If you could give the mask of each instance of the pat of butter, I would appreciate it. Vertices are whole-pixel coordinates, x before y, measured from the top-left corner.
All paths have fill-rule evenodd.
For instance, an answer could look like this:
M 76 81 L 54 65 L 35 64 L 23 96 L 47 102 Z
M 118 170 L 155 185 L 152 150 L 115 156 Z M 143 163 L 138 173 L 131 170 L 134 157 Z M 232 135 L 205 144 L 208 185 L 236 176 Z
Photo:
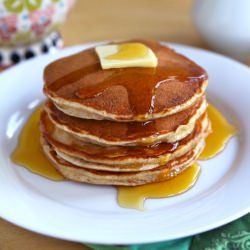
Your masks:
M 118 68 L 135 67 L 157 67 L 158 60 L 153 51 L 145 45 L 141 43 L 125 43 L 123 44 L 117 44 L 97 46 L 95 49 L 100 61 L 102 69 Z

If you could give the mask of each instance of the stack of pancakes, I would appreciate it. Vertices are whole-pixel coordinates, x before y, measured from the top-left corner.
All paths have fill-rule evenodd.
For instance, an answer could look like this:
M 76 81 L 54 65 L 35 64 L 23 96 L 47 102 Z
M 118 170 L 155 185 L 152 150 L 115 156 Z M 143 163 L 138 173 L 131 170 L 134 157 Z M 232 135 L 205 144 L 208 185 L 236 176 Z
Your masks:
M 210 124 L 206 112 L 207 104 L 205 96 L 205 91 L 207 84 L 207 74 L 203 69 L 190 60 L 169 48 L 152 41 L 135 41 L 143 43 L 154 51 L 158 59 L 158 64 L 156 68 L 124 68 L 103 70 L 94 48 L 87 49 L 79 53 L 56 61 L 47 66 L 44 73 L 44 92 L 48 98 L 42 113 L 40 122 L 42 147 L 46 155 L 62 175 L 71 180 L 95 184 L 120 185 L 134 186 L 163 181 L 178 175 L 194 163 L 203 149 L 205 144 L 204 140 L 210 131 Z

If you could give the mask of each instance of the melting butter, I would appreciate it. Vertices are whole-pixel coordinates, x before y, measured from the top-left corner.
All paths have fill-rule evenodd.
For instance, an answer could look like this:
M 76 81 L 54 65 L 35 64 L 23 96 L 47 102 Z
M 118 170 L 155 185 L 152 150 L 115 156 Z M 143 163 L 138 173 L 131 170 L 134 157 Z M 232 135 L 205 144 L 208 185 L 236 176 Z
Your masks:
M 118 187 L 118 202 L 121 207 L 128 208 L 132 208 L 140 210 L 144 210 L 144 203 L 145 199 L 150 198 L 164 198 L 180 194 L 190 189 L 195 183 L 199 175 L 200 171 L 200 166 L 196 163 L 190 167 L 178 176 L 167 181 L 156 183 L 148 184 L 140 186 L 132 187 L 126 187 L 122 186 Z
M 122 44 L 117 46 L 117 52 L 108 56 L 105 57 L 105 59 L 112 60 L 129 60 L 133 59 L 144 58 L 147 56 L 148 52 L 148 46 L 147 48 L 144 44 L 138 43 L 128 43 L 126 44 Z
M 213 157 L 223 150 L 226 144 L 230 138 L 236 134 L 237 130 L 234 126 L 230 124 L 222 114 L 213 105 L 209 104 L 207 109 L 208 115 L 209 118 L 211 123 L 212 129 L 212 133 L 207 137 L 206 141 L 206 145 L 204 149 L 199 158 L 201 160 L 205 160 Z
M 17 164 L 23 166 L 29 170 L 34 173 L 53 180 L 63 180 L 64 178 L 52 165 L 45 156 L 42 151 L 40 144 L 39 120 L 42 107 L 38 107 L 29 118 L 21 131 L 17 145 L 14 151 L 11 156 L 12 161 Z
M 120 44 L 104 45 L 96 47 L 95 49 L 101 63 L 103 69 L 117 68 L 136 67 L 156 67 L 158 60 L 154 53 L 150 48 L 145 45 L 141 43 L 123 43 L 125 44 Z

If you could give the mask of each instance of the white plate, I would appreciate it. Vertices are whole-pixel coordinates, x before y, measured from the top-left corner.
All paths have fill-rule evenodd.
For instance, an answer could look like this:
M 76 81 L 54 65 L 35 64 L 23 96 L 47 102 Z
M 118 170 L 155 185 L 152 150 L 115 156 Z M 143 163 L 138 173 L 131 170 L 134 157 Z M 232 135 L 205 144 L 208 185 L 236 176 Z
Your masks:
M 66 182 L 54 182 L 31 173 L 25 169 L 12 163 L 9 157 L 16 144 L 19 132 L 25 121 L 37 104 L 44 99 L 42 92 L 43 81 L 42 74 L 44 66 L 49 62 L 59 57 L 73 53 L 90 45 L 86 45 L 66 49 L 58 54 L 44 56 L 31 60 L 4 72 L 0 76 L 0 184 L 0 216 L 9 221 L 27 229 L 51 236 L 75 241 L 108 244 L 125 244 L 153 242 L 178 238 L 202 232 L 219 226 L 234 220 L 250 211 L 250 125 L 250 117 L 249 113 L 250 101 L 250 72 L 249 68 L 223 56 L 199 49 L 178 45 L 172 45 L 177 51 L 186 55 L 194 60 L 206 69 L 210 78 L 208 93 L 209 100 L 219 108 L 227 118 L 239 128 L 240 134 L 232 139 L 223 152 L 212 160 L 201 162 L 202 172 L 197 184 L 189 191 L 179 196 L 163 199 L 151 199 L 146 201 L 147 212 L 140 212 L 135 210 L 120 208 L 116 201 L 116 190 L 112 187 L 95 186 Z

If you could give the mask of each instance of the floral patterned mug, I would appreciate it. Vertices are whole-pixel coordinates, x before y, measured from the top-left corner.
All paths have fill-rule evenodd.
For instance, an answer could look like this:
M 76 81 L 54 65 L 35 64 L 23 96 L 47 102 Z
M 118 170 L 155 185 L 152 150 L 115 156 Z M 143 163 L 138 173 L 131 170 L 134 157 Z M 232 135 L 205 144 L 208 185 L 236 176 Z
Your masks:
M 73 5 L 75 0 L 1 0 L 0 5 L 0 67 L 6 67 L 37 55 L 49 52 L 61 47 L 62 47 L 62 40 L 58 31 L 58 27 L 62 24 L 65 19 L 67 14 Z

